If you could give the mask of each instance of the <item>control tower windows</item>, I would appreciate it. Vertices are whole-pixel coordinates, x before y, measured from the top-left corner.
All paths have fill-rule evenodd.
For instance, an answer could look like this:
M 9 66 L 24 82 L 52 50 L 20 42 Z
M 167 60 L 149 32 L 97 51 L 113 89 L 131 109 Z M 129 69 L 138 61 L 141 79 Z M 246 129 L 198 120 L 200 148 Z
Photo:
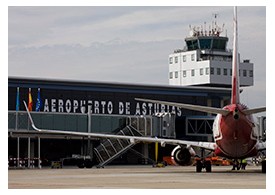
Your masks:
M 170 72 L 169 75 L 170 79 L 173 79 L 173 72 Z
M 198 40 L 197 39 L 194 39 L 186 41 L 186 45 L 187 45 L 189 51 L 192 50 L 194 50 L 199 49 L 198 42 Z
M 227 69 L 225 67 L 223 70 L 223 75 L 227 76 Z
M 201 36 L 197 37 L 189 37 L 185 39 L 186 44 L 188 49 L 188 51 L 200 49 L 207 49 L 214 50 L 225 51 L 228 40 L 228 38 L 227 37 L 213 36 Z
M 205 68 L 205 74 L 208 75 L 209 75 L 209 68 L 207 68 L 209 67 Z
M 213 39 L 213 44 L 212 49 L 219 50 L 223 50 L 223 52 L 226 48 L 226 46 L 227 40 L 225 39 Z
M 193 68 L 191 71 L 191 76 L 195 76 L 195 70 Z
M 186 77 L 186 70 L 184 70 L 183 73 L 183 77 Z
M 191 61 L 195 61 L 195 54 L 191 54 Z
M 247 71 L 245 70 L 243 70 L 243 77 L 247 77 Z
M 203 75 L 203 68 L 200 68 L 200 75 Z
M 253 77 L 253 70 L 250 70 L 249 73 L 249 77 Z
M 182 58 L 183 58 L 183 62 L 186 62 L 186 55 L 183 55 Z
M 210 74 L 213 75 L 214 75 L 214 68 L 212 66 L 210 69 Z
M 178 56 L 176 56 L 175 59 L 175 63 L 178 63 Z
M 211 45 L 212 39 L 208 38 L 203 38 L 205 39 L 199 39 L 200 47 L 200 49 L 210 49 L 211 47 Z
M 173 57 L 170 57 L 169 60 L 169 64 L 173 64 Z
M 178 78 L 178 71 L 176 71 L 175 74 L 175 78 Z
M 219 68 L 217 68 L 217 75 L 221 75 L 221 69 Z

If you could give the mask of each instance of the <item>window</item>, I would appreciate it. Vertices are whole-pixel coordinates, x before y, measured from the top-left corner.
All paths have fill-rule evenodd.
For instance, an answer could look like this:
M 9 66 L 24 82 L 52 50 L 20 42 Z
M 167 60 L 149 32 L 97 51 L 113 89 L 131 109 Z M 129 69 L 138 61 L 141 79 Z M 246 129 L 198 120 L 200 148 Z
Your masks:
M 214 68 L 212 66 L 210 69 L 210 74 L 213 75 L 214 75 Z
M 200 75 L 203 75 L 203 68 L 200 68 Z
M 195 70 L 193 68 L 191 71 L 191 76 L 195 76 Z
M 227 69 L 224 68 L 223 71 L 223 75 L 225 75 L 226 77 L 227 73 Z
M 169 64 L 173 64 L 173 57 L 170 57 L 169 60 Z
M 176 56 L 175 59 L 175 63 L 178 63 L 178 56 Z
M 186 70 L 184 70 L 183 73 L 183 77 L 186 77 Z
M 191 54 L 191 61 L 195 61 L 195 54 Z
M 250 70 L 249 73 L 249 77 L 253 77 L 253 70 Z
M 209 67 L 205 68 L 205 74 L 208 75 L 209 75 L 209 68 L 207 68 Z
M 243 70 L 243 76 L 246 77 L 247 77 L 247 71 L 245 70 Z
M 176 71 L 175 74 L 175 78 L 178 78 L 178 71 Z
M 173 77 L 173 72 L 170 72 L 170 79 L 174 78 Z
M 230 76 L 232 76 L 232 69 L 230 69 Z
M 221 75 L 221 69 L 219 68 L 217 68 L 217 75 Z
M 183 62 L 186 62 L 186 55 L 181 56 L 183 57 Z

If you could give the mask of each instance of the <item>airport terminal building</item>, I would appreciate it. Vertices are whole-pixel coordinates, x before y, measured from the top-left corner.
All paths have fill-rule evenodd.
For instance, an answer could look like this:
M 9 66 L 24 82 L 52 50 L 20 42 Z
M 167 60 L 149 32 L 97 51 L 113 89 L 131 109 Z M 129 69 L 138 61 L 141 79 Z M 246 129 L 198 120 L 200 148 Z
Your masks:
M 230 89 L 226 88 L 194 87 L 144 85 L 113 83 L 104 83 L 84 81 L 58 80 L 9 77 L 8 83 L 9 111 L 9 158 L 33 158 L 38 157 L 43 160 L 51 161 L 70 157 L 73 155 L 90 155 L 95 156 L 93 150 L 102 144 L 102 140 L 96 139 L 70 136 L 37 134 L 37 132 L 33 131 L 29 124 L 23 101 L 29 102 L 29 94 L 33 100 L 32 113 L 35 123 L 39 128 L 69 131 L 107 133 L 116 133 L 130 124 L 143 136 L 153 136 L 182 139 L 195 140 L 212 141 L 212 130 L 213 116 L 200 112 L 187 110 L 159 104 L 139 102 L 134 98 L 142 98 L 176 102 L 209 106 L 222 107 L 228 103 L 230 99 Z M 144 156 L 150 159 L 154 159 L 154 144 L 139 144 L 129 147 L 131 151 L 124 151 L 120 157 L 113 158 L 111 162 L 135 164 L 144 162 Z M 160 149 L 160 156 L 169 155 L 174 146 L 168 146 Z M 168 120 L 159 113 L 170 113 Z M 134 149 L 142 155 L 137 155 L 132 149 Z M 104 162 L 108 159 L 99 159 L 99 162 Z M 96 154 L 97 158 L 101 158 L 102 154 Z M 105 154 L 109 157 L 113 155 Z

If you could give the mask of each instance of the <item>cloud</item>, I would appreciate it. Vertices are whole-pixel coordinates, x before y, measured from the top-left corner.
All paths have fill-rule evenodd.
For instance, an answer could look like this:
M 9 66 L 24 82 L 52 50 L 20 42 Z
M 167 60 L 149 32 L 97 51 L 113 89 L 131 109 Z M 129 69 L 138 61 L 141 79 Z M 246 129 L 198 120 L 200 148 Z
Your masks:
M 189 25 L 204 25 L 204 22 L 212 23 L 214 13 L 218 13 L 217 22 L 221 25 L 225 22 L 225 32 L 229 38 L 228 48 L 232 48 L 232 7 L 188 7 L 180 6 L 158 7 L 97 7 L 93 6 L 77 7 L 61 7 L 9 7 L 9 76 L 22 76 L 43 77 L 81 80 L 122 82 L 127 83 L 158 84 L 164 85 L 168 84 L 168 55 L 172 53 L 174 49 L 183 48 L 184 44 L 184 39 L 189 33 Z M 266 7 L 254 7 L 240 7 L 238 12 L 239 22 L 239 50 L 242 59 L 250 59 L 254 64 L 255 74 L 254 87 L 246 88 L 241 98 L 245 100 L 252 96 L 257 96 L 254 103 L 251 100 L 249 104 L 265 105 L 266 84 L 265 80 L 266 74 Z

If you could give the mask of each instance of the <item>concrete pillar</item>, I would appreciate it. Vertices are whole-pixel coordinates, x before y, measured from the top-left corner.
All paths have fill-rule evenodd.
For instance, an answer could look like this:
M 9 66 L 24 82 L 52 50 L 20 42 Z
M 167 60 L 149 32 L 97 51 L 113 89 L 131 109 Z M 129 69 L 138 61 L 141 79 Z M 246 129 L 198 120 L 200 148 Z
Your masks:
M 41 150 L 40 146 L 41 142 L 40 144 L 40 139 L 38 136 L 38 168 L 41 169 L 41 163 L 40 163 L 41 161 L 41 157 L 40 148 Z
M 28 139 L 28 163 L 27 167 L 30 168 L 30 161 L 31 155 L 30 152 L 31 154 L 31 150 L 30 147 L 31 149 L 30 137 Z
M 20 153 L 20 139 L 21 138 L 17 137 L 17 167 L 20 167 L 20 161 L 19 163 Z
M 148 143 L 144 143 L 143 145 L 142 143 L 142 153 L 144 156 L 145 160 L 144 164 L 148 165 L 146 164 L 148 164 L 149 152 L 148 147 Z

